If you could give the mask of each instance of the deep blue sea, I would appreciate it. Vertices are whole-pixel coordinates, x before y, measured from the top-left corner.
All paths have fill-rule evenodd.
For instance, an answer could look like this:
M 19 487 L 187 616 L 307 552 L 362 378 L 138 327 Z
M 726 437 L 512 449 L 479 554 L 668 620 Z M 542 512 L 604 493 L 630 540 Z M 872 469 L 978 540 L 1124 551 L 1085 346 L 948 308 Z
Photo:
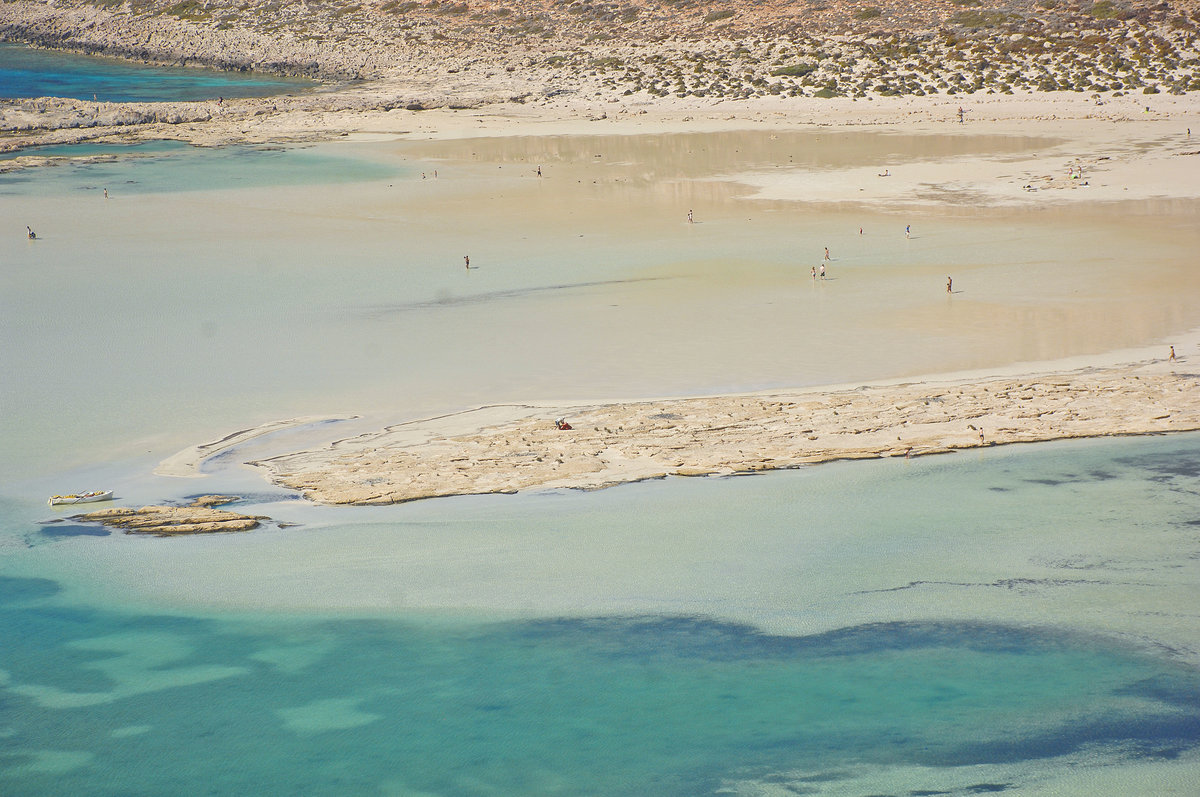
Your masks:
M 0 42 L 0 98 L 60 97 L 107 102 L 134 102 L 215 100 L 219 97 L 251 97 L 300 92 L 315 85 L 312 81 L 282 78 L 258 73 L 243 73 L 194 68 L 147 66 L 116 59 L 38 49 L 19 44 Z

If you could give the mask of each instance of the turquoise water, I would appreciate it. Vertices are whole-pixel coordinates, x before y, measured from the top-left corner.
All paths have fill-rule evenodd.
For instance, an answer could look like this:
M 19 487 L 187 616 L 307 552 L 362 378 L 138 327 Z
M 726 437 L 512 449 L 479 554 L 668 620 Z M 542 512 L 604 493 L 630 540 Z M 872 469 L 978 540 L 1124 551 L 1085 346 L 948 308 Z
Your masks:
M 170 193 L 244 187 L 324 185 L 378 179 L 399 175 L 402 171 L 359 159 L 328 154 L 328 150 L 266 146 L 234 146 L 203 148 L 173 141 L 155 141 L 138 144 L 82 144 L 37 148 L 8 154 L 10 158 L 28 155 L 81 159 L 48 167 L 0 173 L 0 196 L 59 196 L 108 188 L 112 194 Z
M 134 102 L 214 100 L 220 97 L 255 97 L 298 92 L 315 86 L 311 81 L 282 78 L 261 74 L 174 67 L 148 66 L 116 59 L 81 55 L 33 48 L 22 45 L 0 42 L 0 98 L 60 97 L 107 102 Z
M 1200 674 L 1158 646 L 1132 646 L 1086 631 L 1067 607 L 1072 586 L 1104 584 L 1100 593 L 1116 600 L 1158 582 L 1160 615 L 1188 615 L 1191 607 L 1175 603 L 1164 577 L 1198 554 L 1196 496 L 1200 491 L 1200 436 L 1176 438 L 1026 447 L 985 460 L 963 455 L 918 464 L 876 462 L 720 481 L 688 480 L 566 496 L 557 516 L 604 536 L 622 507 L 636 512 L 646 533 L 668 536 L 752 502 L 760 509 L 723 529 L 742 548 L 760 547 L 763 534 L 783 540 L 848 537 L 843 570 L 824 576 L 841 600 L 876 599 L 870 620 L 811 633 L 767 632 L 753 625 L 672 610 L 486 620 L 477 612 L 321 617 L 285 612 L 222 614 L 176 606 L 169 614 L 121 607 L 121 601 L 70 598 L 52 576 L 0 577 L 0 790 L 5 794 L 171 794 L 191 791 L 198 782 L 211 794 L 672 795 L 792 793 L 837 794 L 900 793 L 1102 793 L 1106 768 L 1176 765 L 1200 749 Z M 1021 537 L 1024 557 L 1046 558 L 1081 534 L 1103 563 L 1059 562 L 1048 577 L 1032 577 L 1027 563 L 1008 570 L 1011 584 L 960 584 L 930 617 L 901 620 L 909 592 L 939 583 L 916 552 L 941 540 L 939 559 L 966 544 L 978 559 L 1008 564 L 1003 537 Z M 436 516 L 447 546 L 478 511 L 465 499 L 393 514 L 392 532 Z M 517 497 L 490 533 L 528 533 L 556 522 L 541 503 Z M 44 534 L 50 528 L 9 521 L 6 531 L 68 560 L 89 538 Z M 1036 623 L 989 619 L 993 607 L 1016 596 L 1037 603 L 1039 590 L 1053 593 Z M 875 555 L 888 560 L 895 589 L 865 589 Z M 799 495 L 812 491 L 824 508 L 808 518 L 794 510 Z M 776 609 L 801 619 L 811 608 L 798 604 Z M 1194 594 L 1196 568 L 1189 564 L 1183 586 Z M 735 572 L 743 564 L 732 550 L 724 563 Z M 1146 617 L 1142 628 L 1153 638 L 1157 621 Z M 892 503 L 884 514 L 865 495 Z M 1105 501 L 1119 501 L 1125 512 L 1116 517 Z M 160 549 L 187 541 L 153 540 Z M 990 521 L 971 523 L 982 509 Z
M 150 155 L 180 154 L 191 150 L 191 146 L 183 141 L 161 140 L 129 144 L 95 143 L 91 142 L 31 147 L 0 154 L 0 161 L 11 160 L 26 156 L 53 157 L 72 157 L 76 158 L 133 155 L 145 156 Z

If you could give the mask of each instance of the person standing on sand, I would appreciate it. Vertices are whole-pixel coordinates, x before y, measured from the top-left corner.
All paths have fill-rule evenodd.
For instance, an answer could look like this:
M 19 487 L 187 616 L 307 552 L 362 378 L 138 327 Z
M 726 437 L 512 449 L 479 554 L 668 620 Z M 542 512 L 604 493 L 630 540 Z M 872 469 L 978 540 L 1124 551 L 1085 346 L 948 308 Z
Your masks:
M 689 224 L 694 223 L 693 212 L 690 208 L 687 215 L 687 220 Z
M 825 261 L 829 261 L 831 259 L 830 254 L 829 248 L 825 246 L 824 251 L 824 259 Z
M 911 225 L 906 225 L 905 236 L 906 234 L 906 239 L 910 238 L 911 229 Z
M 817 278 L 817 270 L 815 266 L 811 267 L 811 274 L 812 278 L 815 282 Z
M 826 268 L 823 263 L 820 268 L 820 278 L 825 281 L 826 275 Z
M 465 267 L 468 271 L 470 269 L 470 265 L 469 256 L 464 256 Z
M 106 187 L 103 191 L 103 195 L 105 199 L 109 199 L 109 195 Z
M 948 276 L 946 290 L 948 294 L 952 294 L 952 278 Z
M 1175 351 L 1173 345 L 1169 347 L 1170 349 L 1169 361 L 1175 361 L 1177 360 Z

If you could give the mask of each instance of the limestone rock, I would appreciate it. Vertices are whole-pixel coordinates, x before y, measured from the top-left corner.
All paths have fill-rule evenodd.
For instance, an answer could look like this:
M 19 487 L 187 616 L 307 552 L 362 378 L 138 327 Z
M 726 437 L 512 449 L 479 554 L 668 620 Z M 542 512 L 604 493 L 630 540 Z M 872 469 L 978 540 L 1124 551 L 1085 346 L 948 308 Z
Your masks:
M 167 536 L 248 531 L 258 527 L 265 517 L 245 515 L 212 507 L 219 504 L 231 502 L 238 499 L 228 496 L 202 496 L 187 506 L 180 507 L 150 505 L 139 509 L 118 507 L 72 516 L 73 521 L 98 522 L 110 527 L 124 529 L 126 533 Z

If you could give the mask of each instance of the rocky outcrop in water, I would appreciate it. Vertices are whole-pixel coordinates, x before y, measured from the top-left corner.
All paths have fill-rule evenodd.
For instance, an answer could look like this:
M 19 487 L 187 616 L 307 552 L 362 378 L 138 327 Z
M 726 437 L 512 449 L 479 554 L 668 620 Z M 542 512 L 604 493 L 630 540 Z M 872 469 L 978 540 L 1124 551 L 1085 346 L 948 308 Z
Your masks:
M 101 523 L 108 527 L 119 528 L 130 534 L 145 534 L 157 536 L 170 536 L 248 531 L 258 527 L 265 517 L 245 515 L 214 507 L 237 499 L 225 496 L 204 496 L 193 501 L 190 505 L 182 507 L 152 505 L 139 508 L 111 508 L 73 516 L 72 520 Z

